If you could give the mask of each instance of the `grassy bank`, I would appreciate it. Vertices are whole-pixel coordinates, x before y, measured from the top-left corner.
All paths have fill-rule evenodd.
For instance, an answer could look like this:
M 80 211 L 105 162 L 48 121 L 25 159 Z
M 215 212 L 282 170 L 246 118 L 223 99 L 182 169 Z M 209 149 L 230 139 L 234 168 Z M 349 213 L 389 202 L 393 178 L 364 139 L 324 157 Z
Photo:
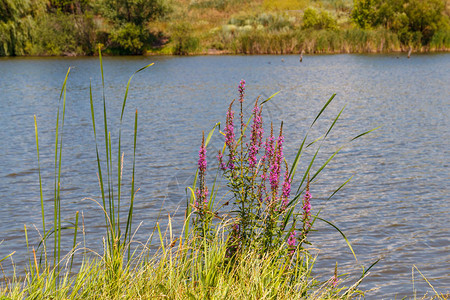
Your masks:
M 19 0 L 6 0 L 0 12 L 0 56 L 94 55 L 99 44 L 107 55 L 174 54 L 178 55 L 227 53 L 232 54 L 346 53 L 367 53 L 448 51 L 450 47 L 450 5 L 444 0 L 397 0 L 393 1 L 375 0 L 366 1 L 358 0 L 248 0 L 244 1 L 230 0 L 182 0 L 178 1 L 162 0 L 117 1 L 109 0 Z

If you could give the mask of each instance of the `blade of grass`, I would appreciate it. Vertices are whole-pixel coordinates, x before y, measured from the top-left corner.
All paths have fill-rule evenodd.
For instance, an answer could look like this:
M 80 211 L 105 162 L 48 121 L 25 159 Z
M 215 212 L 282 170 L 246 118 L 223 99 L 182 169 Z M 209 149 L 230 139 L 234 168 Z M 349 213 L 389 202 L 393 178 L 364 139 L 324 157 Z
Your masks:
M 316 121 L 331 102 L 337 94 L 333 94 L 331 97 L 325 104 L 310 126 L 303 140 L 295 158 L 290 172 L 289 177 L 292 181 L 296 172 L 297 167 L 300 160 L 304 145 L 309 132 L 309 131 L 312 127 Z M 323 138 L 327 138 L 326 137 L 330 132 L 339 118 L 345 107 L 345 105 L 341 110 L 340 112 L 334 120 L 332 124 L 327 131 L 325 135 L 320 137 L 309 144 L 305 147 L 307 148 L 311 146 Z M 302 181 L 297 191 L 297 194 L 300 189 L 306 177 L 306 172 L 303 178 Z M 308 167 L 308 173 L 310 168 L 312 164 Z M 318 152 L 317 150 L 315 157 L 314 155 L 314 160 Z
M 331 97 L 322 108 L 321 110 L 314 120 L 310 126 L 311 128 L 317 120 L 327 107 L 332 101 L 336 95 L 337 94 L 333 94 Z
M 63 135 L 63 131 L 65 116 L 66 94 L 67 81 L 69 73 L 71 68 L 69 67 L 65 77 L 61 91 L 59 102 L 61 105 L 61 98 L 62 100 L 62 105 L 61 124 L 59 123 L 60 115 L 60 105 L 58 105 L 57 116 L 57 120 L 55 138 L 56 139 L 55 146 L 55 182 L 54 186 L 55 190 L 54 192 L 55 196 L 54 201 L 54 226 L 55 230 L 54 241 L 54 264 L 58 269 L 58 274 L 60 265 L 59 263 L 60 259 L 61 245 L 61 218 L 60 199 L 61 179 L 62 147 Z M 62 131 L 59 134 L 59 128 Z M 59 141 L 59 147 L 57 146 Z
M 114 202 L 114 197 L 112 183 L 112 165 L 110 165 L 109 152 L 110 154 L 109 148 L 110 148 L 108 136 L 108 124 L 107 119 L 106 100 L 105 91 L 104 76 L 103 63 L 101 51 L 100 46 L 98 50 L 100 66 L 102 82 L 103 118 L 104 128 L 105 150 L 106 160 L 107 174 L 108 194 L 108 198 L 109 210 L 111 213 L 111 207 Z M 116 237 L 112 236 L 109 239 L 109 246 L 111 250 L 113 247 L 113 242 Z M 110 232 L 109 235 L 113 235 L 113 232 Z M 109 219 L 110 217 L 110 221 L 112 217 L 110 214 Z M 106 207 L 103 208 L 106 210 Z
M 89 88 L 90 95 L 90 99 L 91 115 L 93 128 L 95 144 L 96 152 L 97 165 L 98 175 L 99 186 L 100 186 L 102 200 L 103 208 L 106 209 L 106 203 L 105 192 L 102 174 L 102 170 L 99 153 L 98 146 L 96 131 L 95 120 L 95 115 L 93 103 L 92 88 L 91 82 Z M 105 213 L 105 223 L 106 229 L 108 226 L 108 219 Z M 108 245 L 110 240 L 110 236 L 108 233 L 107 235 L 107 239 Z
M 124 97 L 120 119 L 119 135 L 118 146 L 118 164 L 117 168 L 118 172 L 117 197 L 117 233 L 120 237 L 120 213 L 121 189 L 123 162 L 121 155 L 121 137 L 123 117 L 126 105 L 128 94 L 130 84 L 133 77 L 138 73 L 146 69 L 155 63 L 151 63 L 143 67 L 138 70 L 130 77 L 126 86 L 126 89 Z
M 164 241 L 162 236 L 161 231 L 159 224 L 159 221 L 157 224 L 158 233 L 160 238 L 161 246 L 163 253 L 166 253 L 164 245 Z
M 131 233 L 132 217 L 134 204 L 135 192 L 135 170 L 136 154 L 137 136 L 138 116 L 138 112 L 136 109 L 135 116 L 134 136 L 133 157 L 133 166 L 132 173 L 131 192 L 131 196 L 129 209 L 128 214 L 128 218 L 126 228 L 124 241 L 126 242 L 126 240 L 127 234 L 130 238 L 131 237 Z M 130 253 L 130 249 L 128 246 L 128 256 Z
M 221 123 L 219 122 L 215 124 L 208 134 L 206 139 L 205 140 L 205 148 L 207 147 L 213 135 L 216 128 L 217 127 L 219 127 L 219 131 L 220 131 L 220 127 Z
M 9 258 L 10 257 L 15 254 L 16 251 L 13 251 L 13 252 L 4 257 L 5 258 L 0 259 L 0 263 L 5 260 Z
M 337 116 L 334 120 L 332 124 L 329 128 L 326 134 L 325 135 L 325 139 L 331 131 L 334 126 L 342 113 L 344 110 L 346 106 L 345 104 L 344 106 L 341 110 Z
M 343 237 L 352 253 L 356 261 L 357 263 L 358 261 L 358 260 L 354 251 L 349 241 L 343 232 L 336 226 L 330 222 L 322 218 L 316 216 L 316 218 L 326 223 L 336 229 Z
M 70 274 L 72 268 L 74 256 L 74 252 L 75 252 L 77 236 L 78 226 L 78 221 L 79 213 L 77 210 L 75 217 L 74 231 L 73 244 L 71 258 L 70 266 L 69 271 Z
M 361 137 L 374 131 L 382 127 L 383 126 L 379 126 L 379 127 L 374 128 L 370 130 L 360 134 L 351 139 L 351 141 L 355 140 Z
M 41 172 L 40 159 L 39 148 L 38 129 L 36 115 L 34 115 L 35 136 L 36 140 L 37 157 L 38 161 L 38 165 L 39 185 L 40 198 L 41 210 L 42 226 L 44 234 L 44 237 L 46 231 L 45 226 L 45 220 L 44 205 L 43 192 L 42 185 Z M 45 252 L 45 266 L 47 269 L 47 256 Z M 44 247 L 45 249 L 46 242 L 45 237 L 43 239 Z
M 305 137 L 302 142 L 297 153 L 291 168 L 290 171 L 289 177 L 292 181 L 294 177 L 297 169 L 297 167 L 301 157 L 304 144 L 308 135 L 307 133 L 305 136 Z
M 434 293 L 435 293 L 438 298 L 444 300 L 444 298 L 437 292 L 433 286 L 429 281 L 415 265 L 413 265 L 413 271 L 415 267 L 416 271 L 417 270 L 422 277 L 428 284 L 432 289 Z
M 260 105 L 262 105 L 267 102 L 269 101 L 274 97 L 282 91 L 279 91 L 275 93 L 268 98 L 266 100 L 262 101 Z
M 302 186 L 306 179 L 313 164 L 320 149 L 320 145 L 319 147 L 316 151 L 306 170 L 302 179 L 297 190 L 296 195 L 294 198 L 296 200 L 300 195 L 300 193 L 299 193 Z
M 327 160 L 316 172 L 311 178 L 311 181 L 313 181 L 317 176 L 328 164 L 334 157 L 334 156 L 340 152 L 344 146 L 342 146 L 331 155 Z

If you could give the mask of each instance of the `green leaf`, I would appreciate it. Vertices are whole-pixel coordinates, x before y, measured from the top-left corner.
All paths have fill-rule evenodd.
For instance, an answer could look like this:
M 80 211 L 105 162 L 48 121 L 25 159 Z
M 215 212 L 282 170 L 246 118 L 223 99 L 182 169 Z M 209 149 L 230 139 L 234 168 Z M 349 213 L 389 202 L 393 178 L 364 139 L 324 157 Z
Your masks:
M 278 94 L 281 92 L 279 91 L 275 93 L 268 98 L 262 102 L 261 101 L 261 105 L 269 101 Z
M 210 141 L 215 130 L 218 125 L 219 127 L 219 131 L 220 129 L 220 125 L 221 123 L 219 122 L 214 125 L 214 126 L 210 131 L 207 136 L 206 140 L 205 141 L 205 148 L 206 148 Z
M 120 120 L 122 122 L 124 112 L 127 99 L 128 92 L 130 84 L 131 81 L 134 76 L 135 75 L 140 72 L 153 65 L 155 64 L 153 63 L 151 63 L 141 68 L 134 73 L 129 79 L 127 84 L 124 98 L 123 102 L 121 115 Z
M 306 134 L 305 137 L 302 142 L 301 145 L 298 150 L 295 158 L 290 171 L 289 177 L 291 180 L 293 179 L 296 172 L 297 167 L 301 157 L 304 144 L 306 140 L 308 134 Z
M 358 261 L 356 255 L 349 241 L 343 232 L 336 226 L 330 222 L 326 220 L 319 217 L 315 217 L 318 219 L 328 224 L 337 230 L 343 237 L 352 253 L 356 261 L 357 263 Z
M 315 119 L 312 123 L 310 127 L 312 127 L 317 120 L 326 108 L 329 105 L 336 95 L 337 94 L 333 94 L 331 97 L 322 108 L 318 115 L 317 115 Z
M 351 139 L 351 141 L 355 140 L 363 136 L 376 130 L 382 127 L 383 126 L 379 126 L 379 127 L 374 128 L 370 130 L 360 134 Z

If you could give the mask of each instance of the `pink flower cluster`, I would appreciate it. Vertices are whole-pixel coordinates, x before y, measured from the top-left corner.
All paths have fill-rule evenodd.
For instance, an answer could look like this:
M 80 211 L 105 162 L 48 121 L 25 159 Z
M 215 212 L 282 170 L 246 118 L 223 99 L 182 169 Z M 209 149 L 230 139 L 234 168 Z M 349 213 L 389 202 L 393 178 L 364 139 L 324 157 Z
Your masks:
M 287 243 L 290 250 L 290 252 L 292 255 L 295 251 L 296 243 L 296 237 L 295 239 L 296 232 L 294 231 L 292 231 L 289 236 L 288 239 Z
M 244 101 L 245 89 L 245 83 L 246 83 L 244 79 L 243 78 L 240 82 L 239 87 L 238 85 L 238 90 L 240 95 L 239 96 L 239 101 L 242 103 Z
M 310 222 L 311 212 L 310 214 L 311 209 L 311 205 L 310 201 L 312 197 L 309 191 L 310 190 L 307 190 L 304 196 L 303 203 L 304 219 L 304 223 L 306 227 L 305 229 L 308 230 L 310 226 Z
M 207 165 L 206 152 L 206 148 L 204 140 L 204 132 L 202 138 L 202 143 L 199 152 L 199 158 L 198 162 L 199 176 L 200 187 L 196 190 L 196 194 L 197 198 L 194 204 L 196 208 L 201 209 L 206 202 L 207 202 L 208 190 L 206 185 L 205 180 Z
M 217 157 L 218 160 L 220 165 L 220 169 L 222 170 L 226 170 L 227 168 L 227 167 L 223 160 L 223 155 L 221 151 L 219 150 Z
M 206 147 L 202 144 L 199 151 L 199 158 L 198 163 L 199 171 L 205 173 L 206 171 L 207 166 L 206 153 Z
M 234 164 L 235 158 L 235 144 L 234 119 L 234 112 L 232 109 L 233 102 L 232 102 L 229 107 L 226 117 L 225 138 L 225 143 L 227 147 L 229 150 L 229 160 L 226 166 L 222 161 L 221 166 L 224 171 L 228 166 L 229 169 L 233 170 L 235 166 Z
M 295 237 L 296 234 L 295 231 L 292 231 L 288 239 L 288 245 L 292 247 L 295 247 L 296 240 Z
M 270 168 L 270 172 L 269 181 L 270 182 L 272 191 L 275 197 L 277 193 L 279 182 L 279 177 L 281 169 L 281 162 L 283 158 L 283 144 L 284 138 L 281 134 L 281 132 L 280 131 L 280 135 L 278 138 L 275 151 L 275 156 L 272 161 Z

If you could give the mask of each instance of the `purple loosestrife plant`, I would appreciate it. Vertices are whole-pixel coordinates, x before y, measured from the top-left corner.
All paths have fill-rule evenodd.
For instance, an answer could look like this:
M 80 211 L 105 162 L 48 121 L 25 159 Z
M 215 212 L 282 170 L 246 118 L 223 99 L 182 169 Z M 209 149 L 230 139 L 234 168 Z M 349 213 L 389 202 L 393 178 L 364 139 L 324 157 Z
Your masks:
M 244 133 L 247 129 L 243 121 L 243 113 L 241 109 L 241 132 L 239 139 L 235 138 L 234 123 L 234 113 L 232 109 L 233 101 L 230 105 L 227 112 L 226 123 L 224 131 L 225 141 L 224 150 L 218 153 L 219 167 L 227 181 L 227 186 L 231 189 L 233 210 L 231 214 L 234 218 L 232 236 L 231 240 L 243 247 L 254 245 L 251 247 L 260 247 L 262 251 L 278 247 L 286 241 L 289 233 L 285 231 L 286 225 L 285 219 L 292 223 L 292 216 L 287 216 L 286 211 L 289 202 L 291 181 L 286 164 L 284 183 L 280 183 L 280 178 L 285 165 L 283 162 L 284 158 L 283 147 L 284 140 L 281 124 L 279 138 L 274 137 L 272 123 L 270 133 L 263 146 L 264 134 L 262 112 L 263 106 L 259 104 L 257 99 L 254 105 L 251 117 L 251 133 L 247 139 Z M 241 81 L 239 88 L 239 100 L 242 107 L 244 101 L 245 81 Z M 265 188 L 268 180 L 271 189 Z M 228 162 L 224 163 L 224 157 L 228 157 Z M 259 150 L 264 146 L 264 152 Z
M 231 263 L 244 250 L 256 251 L 260 255 L 277 252 L 278 258 L 289 260 L 289 265 L 300 265 L 311 257 L 307 249 L 303 247 L 303 243 L 310 244 L 306 239 L 316 219 L 324 221 L 335 227 L 327 221 L 312 215 L 309 171 L 313 165 L 317 152 L 304 174 L 295 194 L 291 196 L 293 180 L 306 140 L 306 136 L 297 152 L 293 165 L 289 169 L 284 156 L 284 146 L 283 123 L 281 123 L 278 138 L 274 134 L 273 124 L 271 123 L 270 134 L 264 138 L 263 119 L 263 106 L 271 97 L 260 103 L 256 101 L 249 120 L 250 128 L 244 123 L 243 104 L 245 96 L 245 82 L 243 79 L 239 85 L 240 119 L 241 123 L 239 137 L 235 135 L 233 106 L 234 100 L 230 104 L 226 114 L 226 122 L 223 134 L 225 138 L 222 150 L 218 152 L 217 158 L 219 162 L 218 170 L 226 182 L 226 191 L 220 208 L 214 208 L 214 202 L 219 190 L 220 179 L 214 182 L 209 202 L 205 178 L 207 165 L 205 140 L 203 134 L 198 163 L 198 177 L 195 182 L 199 182 L 199 186 L 196 190 L 197 202 L 192 200 L 194 193 L 192 187 L 188 211 L 192 206 L 196 215 L 194 219 L 196 237 L 201 237 L 202 247 L 216 231 L 211 218 L 219 218 L 226 227 L 226 249 L 225 260 Z M 316 117 L 311 126 L 311 128 L 334 97 L 333 95 Z M 324 163 L 313 176 L 312 181 L 334 156 L 336 152 Z M 339 117 L 340 112 L 325 135 L 329 133 Z M 251 130 L 248 139 L 245 134 L 247 129 Z M 355 136 L 353 140 L 371 131 Z M 307 175 L 306 188 L 302 188 Z M 219 211 L 226 207 L 230 210 L 223 212 Z M 337 284 L 336 276 L 332 286 Z M 353 254 L 353 250 L 344 236 Z M 320 139 L 317 139 L 306 148 Z M 186 230 L 186 236 L 190 232 Z M 333 194 L 340 189 L 342 185 Z

